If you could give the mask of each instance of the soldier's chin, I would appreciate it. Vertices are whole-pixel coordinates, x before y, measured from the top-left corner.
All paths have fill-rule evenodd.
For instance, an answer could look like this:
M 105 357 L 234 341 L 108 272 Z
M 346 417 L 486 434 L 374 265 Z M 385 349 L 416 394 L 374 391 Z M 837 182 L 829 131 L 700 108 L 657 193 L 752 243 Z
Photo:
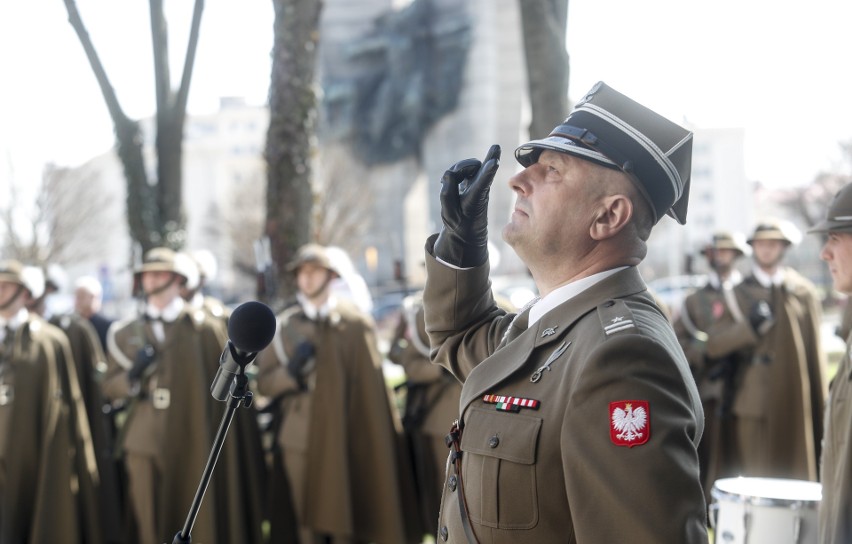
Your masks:
M 514 247 L 517 240 L 517 226 L 510 221 L 509 223 L 505 225 L 502 231 L 502 238 L 509 246 Z

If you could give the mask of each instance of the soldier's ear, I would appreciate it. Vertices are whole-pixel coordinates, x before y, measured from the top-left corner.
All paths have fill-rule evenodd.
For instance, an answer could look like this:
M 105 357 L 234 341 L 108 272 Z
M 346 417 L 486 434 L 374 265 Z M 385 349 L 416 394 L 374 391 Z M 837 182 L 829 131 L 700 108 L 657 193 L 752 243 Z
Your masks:
M 625 194 L 615 194 L 603 197 L 598 203 L 598 207 L 594 216 L 594 220 L 590 228 L 590 237 L 595 240 L 604 240 L 612 237 L 619 233 L 630 221 L 633 214 L 633 203 Z

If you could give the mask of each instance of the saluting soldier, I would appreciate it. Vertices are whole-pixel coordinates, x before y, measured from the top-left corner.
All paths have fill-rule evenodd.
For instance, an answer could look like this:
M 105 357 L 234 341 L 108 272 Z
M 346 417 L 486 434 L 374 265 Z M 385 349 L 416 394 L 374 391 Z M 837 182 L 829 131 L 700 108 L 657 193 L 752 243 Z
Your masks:
M 36 267 L 25 267 L 16 261 L 0 262 L 0 406 L 0 543 L 45 542 L 104 543 L 95 491 L 99 477 L 88 421 L 72 352 L 63 332 L 27 309 L 27 305 L 40 298 L 44 289 L 44 274 Z
M 489 187 L 499 163 L 499 146 L 492 146 L 483 162 L 471 159 L 453 165 L 441 180 L 442 231 L 427 242 L 427 276 L 424 303 L 433 359 L 463 380 L 459 422 L 448 437 L 451 449 L 439 520 L 438 541 L 496 543 L 581 542 L 706 543 L 705 502 L 700 481 L 697 448 L 704 425 L 699 395 L 671 325 L 652 298 L 636 268 L 646 254 L 646 240 L 657 221 L 668 212 L 680 223 L 685 222 L 689 186 L 692 134 L 602 83 L 595 85 L 561 125 L 547 137 L 519 146 L 514 155 L 525 169 L 508 181 L 516 197 L 514 211 L 502 235 L 525 262 L 541 295 L 515 315 L 499 310 L 488 287 L 487 210 Z
M 698 450 L 706 501 L 711 499 L 710 492 L 716 479 L 733 475 L 734 463 L 730 449 L 731 440 L 719 431 L 723 421 L 729 419 L 734 390 L 734 379 L 738 364 L 737 354 L 735 350 L 718 331 L 727 328 L 732 322 L 743 322 L 745 318 L 735 300 L 734 287 L 742 281 L 742 274 L 735 267 L 736 260 L 751 252 L 743 234 L 734 232 L 720 231 L 713 234 L 711 241 L 704 247 L 702 252 L 710 268 L 707 284 L 685 298 L 674 327 L 698 386 L 705 417 L 705 431 Z
M 323 245 L 307 244 L 299 249 L 289 268 L 296 276 L 297 302 L 279 313 L 275 339 L 259 356 L 258 391 L 270 399 L 280 399 L 276 451 L 290 487 L 301 544 L 356 542 L 391 544 L 407 542 L 398 456 L 398 433 L 383 376 L 373 320 L 350 301 L 331 295 L 331 283 L 337 275 Z M 270 512 L 272 537 L 276 541 L 286 519 L 283 503 L 277 503 Z
M 227 336 L 223 323 L 210 318 L 203 310 L 190 311 L 180 294 L 181 286 L 192 273 L 192 264 L 186 257 L 167 248 L 156 248 L 148 251 L 135 274 L 146 301 L 140 315 L 113 324 L 108 333 L 108 368 L 103 384 L 105 394 L 110 401 L 126 403 L 126 419 L 121 428 L 118 440 L 128 476 L 129 499 L 140 543 L 169 542 L 182 528 L 193 500 L 225 406 L 215 401 L 209 392 Z M 239 441 L 226 441 L 192 530 L 193 540 L 207 544 L 261 541 L 259 472 L 262 462 L 261 451 L 251 463 L 243 463 L 237 450 L 245 445 Z M 255 426 L 252 412 L 237 410 L 231 427 Z
M 753 477 L 791 478 L 816 481 L 820 449 L 823 433 L 823 413 L 827 387 L 824 355 L 820 343 L 821 306 L 815 287 L 808 279 L 782 263 L 788 248 L 801 239 L 801 233 L 787 221 L 769 219 L 758 223 L 748 241 L 753 250 L 753 270 L 735 289 L 737 304 L 746 319 L 732 323 L 723 333 L 732 344 L 738 344 L 740 363 L 737 373 L 733 403 L 734 447 L 741 475 Z
M 823 442 L 821 465 L 822 496 L 819 507 L 818 526 L 818 544 L 844 544 L 852 541 L 852 439 L 852 366 L 852 344 L 847 336 L 847 347 L 831 385 L 825 412 L 825 438 Z M 828 207 L 825 219 L 814 226 L 807 232 L 821 234 L 826 238 L 819 257 L 827 263 L 836 291 L 852 296 L 852 184 L 846 184 L 834 197 Z

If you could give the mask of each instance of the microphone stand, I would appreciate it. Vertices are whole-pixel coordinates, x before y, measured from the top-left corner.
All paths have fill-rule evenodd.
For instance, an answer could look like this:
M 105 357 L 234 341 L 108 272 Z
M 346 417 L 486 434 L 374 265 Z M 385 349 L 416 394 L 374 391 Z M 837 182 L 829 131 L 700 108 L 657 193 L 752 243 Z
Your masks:
M 191 531 L 194 524 L 205 493 L 223 445 L 227 433 L 237 408 L 241 405 L 247 407 L 251 405 L 253 394 L 248 389 L 248 378 L 245 373 L 246 365 L 239 365 L 239 373 L 235 374 L 234 383 L 229 394 L 228 405 L 221 422 L 197 490 L 182 530 L 175 535 L 172 544 L 191 544 Z

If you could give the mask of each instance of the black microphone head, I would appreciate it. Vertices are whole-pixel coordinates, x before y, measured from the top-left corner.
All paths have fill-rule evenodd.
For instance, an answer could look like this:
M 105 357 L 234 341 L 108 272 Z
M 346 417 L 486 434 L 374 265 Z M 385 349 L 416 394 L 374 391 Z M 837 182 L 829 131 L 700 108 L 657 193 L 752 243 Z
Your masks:
M 259 352 L 269 345 L 275 335 L 276 325 L 276 319 L 274 314 L 268 306 L 260 302 L 250 301 L 237 306 L 231 314 L 228 325 L 228 337 L 236 349 L 245 352 Z

